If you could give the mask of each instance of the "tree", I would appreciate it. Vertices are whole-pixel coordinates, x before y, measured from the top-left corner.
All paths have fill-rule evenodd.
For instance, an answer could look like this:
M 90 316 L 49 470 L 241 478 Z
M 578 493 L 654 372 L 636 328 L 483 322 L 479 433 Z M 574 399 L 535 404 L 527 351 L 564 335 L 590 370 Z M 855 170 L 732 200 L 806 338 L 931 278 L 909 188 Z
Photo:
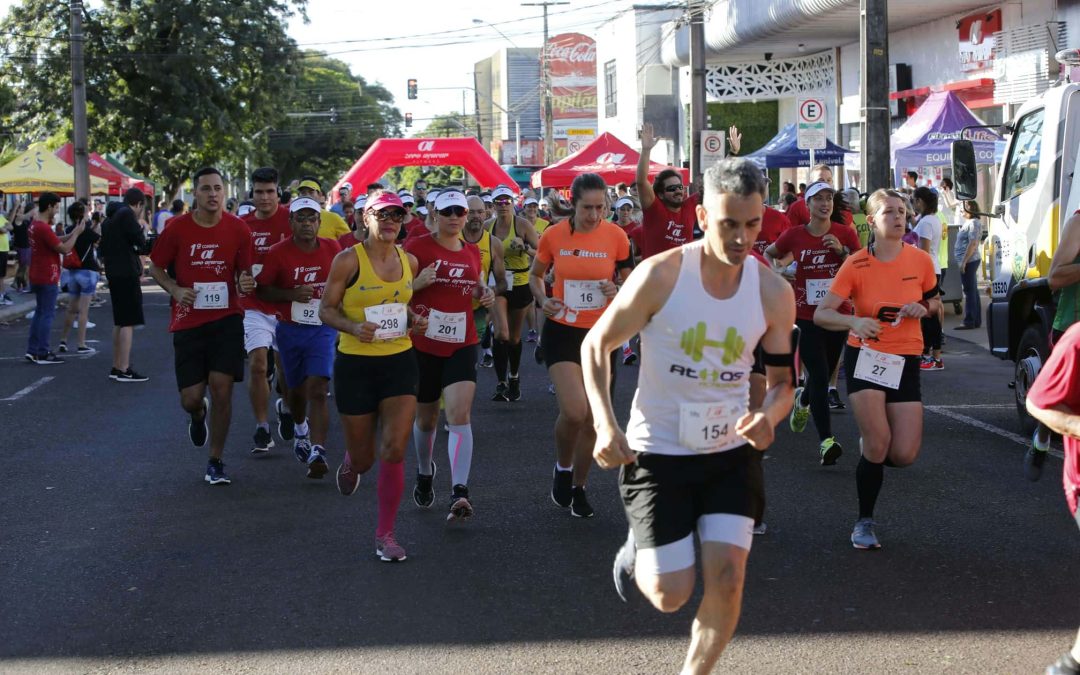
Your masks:
M 296 11 L 303 12 L 307 0 L 206 0 L 178 2 L 159 0 L 105 0 L 104 7 L 85 16 L 89 145 L 122 153 L 129 167 L 162 183 L 166 197 L 174 196 L 184 181 L 202 165 L 215 165 L 233 174 L 241 172 L 253 138 L 284 115 L 285 97 L 280 92 L 290 91 L 299 74 L 296 43 L 286 34 L 286 22 Z M 59 131 L 70 134 L 69 3 L 64 0 L 22 0 L 0 24 L 0 33 L 5 37 L 8 64 L 0 71 L 0 83 L 13 87 L 22 105 L 3 122 L 29 140 L 43 139 Z
M 287 112 L 268 134 L 268 143 L 256 153 L 259 161 L 267 161 L 288 178 L 314 174 L 327 184 L 338 178 L 379 138 L 399 136 L 402 116 L 394 106 L 391 94 L 381 84 L 370 84 L 361 77 L 352 74 L 347 64 L 316 52 L 305 52 L 300 62 L 298 84 L 288 95 L 286 105 Z

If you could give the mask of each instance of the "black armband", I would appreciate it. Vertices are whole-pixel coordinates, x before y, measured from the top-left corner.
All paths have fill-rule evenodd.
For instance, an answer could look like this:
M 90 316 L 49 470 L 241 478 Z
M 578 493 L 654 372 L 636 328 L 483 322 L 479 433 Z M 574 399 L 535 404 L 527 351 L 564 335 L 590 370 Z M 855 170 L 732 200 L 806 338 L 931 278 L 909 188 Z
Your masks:
M 794 369 L 794 353 L 786 353 L 776 354 L 765 351 L 762 352 L 762 362 L 765 366 L 778 367 L 785 367 Z
M 628 256 L 628 257 L 621 260 L 616 261 L 616 270 L 627 269 L 634 269 L 633 260 L 632 256 Z
M 939 285 L 935 285 L 933 288 L 923 294 L 923 300 L 929 300 L 937 297 L 942 294 L 941 290 Z

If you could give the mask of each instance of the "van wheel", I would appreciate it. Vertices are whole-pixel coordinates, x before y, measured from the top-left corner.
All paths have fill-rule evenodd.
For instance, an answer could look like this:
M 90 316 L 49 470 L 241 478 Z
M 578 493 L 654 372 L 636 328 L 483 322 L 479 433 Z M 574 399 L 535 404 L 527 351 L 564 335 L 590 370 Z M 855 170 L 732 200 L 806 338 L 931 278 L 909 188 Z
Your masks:
M 963 314 L 962 305 L 960 302 L 953 302 L 954 314 L 958 316 Z
M 1026 409 L 1026 396 L 1048 355 L 1047 339 L 1040 326 L 1033 324 L 1027 327 L 1021 337 L 1017 353 L 1017 358 L 1015 366 L 1015 383 L 1014 394 L 1021 427 L 1025 434 L 1030 434 L 1034 432 L 1037 422 L 1028 413 Z

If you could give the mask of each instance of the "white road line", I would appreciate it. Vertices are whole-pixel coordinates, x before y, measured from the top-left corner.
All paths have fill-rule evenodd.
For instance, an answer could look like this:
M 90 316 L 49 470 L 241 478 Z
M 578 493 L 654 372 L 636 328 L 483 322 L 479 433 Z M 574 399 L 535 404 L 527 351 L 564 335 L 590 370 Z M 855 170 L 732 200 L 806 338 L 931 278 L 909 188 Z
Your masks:
M 1 401 L 15 401 L 20 399 L 54 379 L 52 376 L 47 376 L 40 379 L 21 390 L 15 393 L 11 396 L 0 400 Z
M 949 408 L 961 406 L 924 406 L 925 409 L 991 433 L 1014 442 L 1027 448 L 1031 446 L 1031 440 L 1022 436 L 960 413 L 953 412 Z M 1063 460 L 1063 455 L 1061 451 L 1053 448 L 1048 453 Z

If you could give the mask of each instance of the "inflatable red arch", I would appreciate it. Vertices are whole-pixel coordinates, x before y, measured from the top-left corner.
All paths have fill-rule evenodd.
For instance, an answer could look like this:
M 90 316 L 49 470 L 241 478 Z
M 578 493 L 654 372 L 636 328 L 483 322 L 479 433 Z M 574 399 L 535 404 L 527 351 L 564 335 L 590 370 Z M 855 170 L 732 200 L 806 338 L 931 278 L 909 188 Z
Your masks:
M 334 186 L 329 196 L 333 201 L 337 199 L 338 189 L 347 181 L 353 188 L 353 194 L 363 191 L 368 184 L 378 181 L 388 169 L 397 166 L 462 166 L 481 186 L 492 188 L 503 183 L 516 192 L 518 188 L 515 182 L 483 148 L 474 137 L 452 137 L 448 138 L 438 138 L 378 139 Z

